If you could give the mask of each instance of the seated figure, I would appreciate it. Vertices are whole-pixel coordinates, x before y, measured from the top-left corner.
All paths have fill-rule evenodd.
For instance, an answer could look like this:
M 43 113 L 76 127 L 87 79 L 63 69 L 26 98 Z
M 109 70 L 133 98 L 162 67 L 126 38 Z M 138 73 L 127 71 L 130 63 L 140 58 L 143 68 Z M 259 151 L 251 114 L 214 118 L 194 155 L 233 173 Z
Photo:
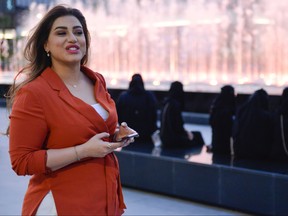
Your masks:
M 269 110 L 269 104 L 268 95 L 266 91 L 261 88 L 253 93 L 245 103 L 240 107 L 238 112 L 236 113 L 234 133 L 234 150 L 236 158 L 244 158 L 257 159 L 268 160 L 272 145 L 273 139 L 273 121 L 272 114 Z
M 220 94 L 216 97 L 211 106 L 210 110 L 209 123 L 211 127 L 212 133 L 212 140 L 211 145 L 213 153 L 227 155 L 231 155 L 231 151 L 232 139 L 232 131 L 235 114 L 236 106 L 236 99 L 233 86 L 226 85 L 221 88 Z
M 143 80 L 141 74 L 134 74 L 130 82 L 128 90 L 121 93 L 118 98 L 116 104 L 118 116 L 118 122 L 126 122 L 130 127 L 134 129 L 138 132 L 139 136 L 136 141 L 139 142 L 152 142 L 151 136 L 157 129 L 157 114 L 158 102 L 155 96 L 152 91 L 145 90 Z
M 184 94 L 183 85 L 180 81 L 172 82 L 168 93 L 168 97 L 164 101 L 162 110 L 161 114 L 161 118 L 160 135 L 162 143 L 162 147 L 171 148 L 186 147 L 203 146 L 203 140 L 200 142 L 194 142 L 199 139 L 194 139 L 194 135 L 191 131 L 187 131 L 184 127 L 184 122 L 182 117 L 182 113 L 184 106 Z
M 288 87 L 285 87 L 283 91 L 280 100 L 280 104 L 278 108 L 274 114 L 274 136 L 272 149 L 271 154 L 271 158 L 273 161 L 277 161 L 288 162 Z

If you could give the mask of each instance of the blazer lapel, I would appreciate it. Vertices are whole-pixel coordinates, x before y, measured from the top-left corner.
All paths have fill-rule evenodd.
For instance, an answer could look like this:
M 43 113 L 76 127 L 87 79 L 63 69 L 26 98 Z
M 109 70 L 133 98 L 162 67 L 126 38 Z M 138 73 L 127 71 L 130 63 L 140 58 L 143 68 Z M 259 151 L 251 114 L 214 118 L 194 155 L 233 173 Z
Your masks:
M 94 109 L 94 108 L 80 99 L 72 95 L 64 83 L 58 75 L 50 68 L 46 68 L 41 75 L 48 83 L 54 91 L 58 91 L 59 98 L 63 100 L 68 105 L 82 115 L 89 121 L 97 128 L 101 128 L 103 132 L 104 131 L 108 131 L 107 125 L 106 125 L 104 120 L 102 118 Z M 94 79 L 95 81 L 95 77 L 94 75 Z M 90 75 L 89 76 L 91 79 Z

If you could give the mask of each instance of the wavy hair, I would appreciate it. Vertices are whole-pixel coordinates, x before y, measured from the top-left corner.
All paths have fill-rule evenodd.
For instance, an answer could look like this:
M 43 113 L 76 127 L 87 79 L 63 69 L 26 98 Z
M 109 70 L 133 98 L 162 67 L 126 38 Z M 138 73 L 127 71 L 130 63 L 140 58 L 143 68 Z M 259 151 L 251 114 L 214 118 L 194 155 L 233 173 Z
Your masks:
M 76 17 L 82 25 L 84 34 L 86 41 L 86 54 L 81 60 L 81 65 L 85 65 L 88 60 L 88 51 L 90 44 L 90 34 L 88 30 L 86 20 L 82 13 L 77 9 L 68 7 L 64 5 L 57 5 L 47 12 L 47 13 L 41 20 L 38 25 L 33 28 L 29 34 L 27 43 L 24 49 L 24 56 L 28 63 L 23 69 L 19 71 L 15 78 L 13 83 L 6 95 L 7 104 L 7 108 L 11 109 L 16 93 L 26 84 L 32 81 L 38 77 L 43 71 L 47 67 L 51 66 L 51 59 L 47 57 L 47 53 L 44 49 L 44 44 L 47 42 L 50 31 L 54 22 L 57 18 L 70 15 Z M 17 78 L 22 74 L 28 75 L 24 80 L 16 84 Z

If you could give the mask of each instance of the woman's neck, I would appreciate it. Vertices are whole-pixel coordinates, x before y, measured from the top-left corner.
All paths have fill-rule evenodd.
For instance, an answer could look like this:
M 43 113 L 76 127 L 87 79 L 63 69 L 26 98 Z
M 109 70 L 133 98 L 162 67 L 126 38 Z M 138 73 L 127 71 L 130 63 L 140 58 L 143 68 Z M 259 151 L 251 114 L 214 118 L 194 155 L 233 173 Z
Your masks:
M 72 65 L 53 65 L 52 64 L 51 69 L 58 74 L 61 79 L 65 82 L 75 83 L 79 82 L 81 75 L 80 69 L 80 65 L 79 64 L 75 65 L 71 64 Z

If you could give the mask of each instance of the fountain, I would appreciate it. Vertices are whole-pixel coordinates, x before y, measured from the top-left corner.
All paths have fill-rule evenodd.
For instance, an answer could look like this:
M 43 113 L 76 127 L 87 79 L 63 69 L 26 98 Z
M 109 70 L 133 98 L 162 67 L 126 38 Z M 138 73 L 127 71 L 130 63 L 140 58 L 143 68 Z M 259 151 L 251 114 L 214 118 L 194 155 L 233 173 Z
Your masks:
M 168 1 L 162 0 L 152 1 L 142 0 L 122 0 L 100 1 L 85 0 L 85 6 L 77 1 L 70 0 L 71 5 L 80 9 L 86 17 L 92 38 L 89 66 L 95 70 L 101 72 L 105 77 L 109 88 L 127 88 L 129 80 L 133 73 L 138 72 L 142 74 L 146 84 L 146 88 L 153 90 L 167 90 L 171 81 L 178 80 L 183 81 L 186 91 L 219 92 L 220 86 L 227 84 L 232 84 L 238 93 L 250 93 L 259 88 L 264 88 L 271 94 L 280 94 L 284 86 L 288 86 L 288 75 L 287 71 L 288 65 L 288 25 L 286 12 L 288 5 L 281 0 L 272 1 L 268 0 L 225 0 L 221 1 L 211 0 L 172 0 Z M 35 24 L 35 16 L 40 18 L 47 10 L 46 6 L 32 4 L 28 18 L 23 19 L 28 25 L 18 29 L 18 35 L 26 29 L 30 29 Z M 21 67 L 21 60 L 16 51 L 17 64 L 15 68 Z M 18 40 L 16 45 L 18 51 L 23 45 L 23 40 Z M 67 3 L 67 1 L 53 1 L 53 4 L 60 3 Z

